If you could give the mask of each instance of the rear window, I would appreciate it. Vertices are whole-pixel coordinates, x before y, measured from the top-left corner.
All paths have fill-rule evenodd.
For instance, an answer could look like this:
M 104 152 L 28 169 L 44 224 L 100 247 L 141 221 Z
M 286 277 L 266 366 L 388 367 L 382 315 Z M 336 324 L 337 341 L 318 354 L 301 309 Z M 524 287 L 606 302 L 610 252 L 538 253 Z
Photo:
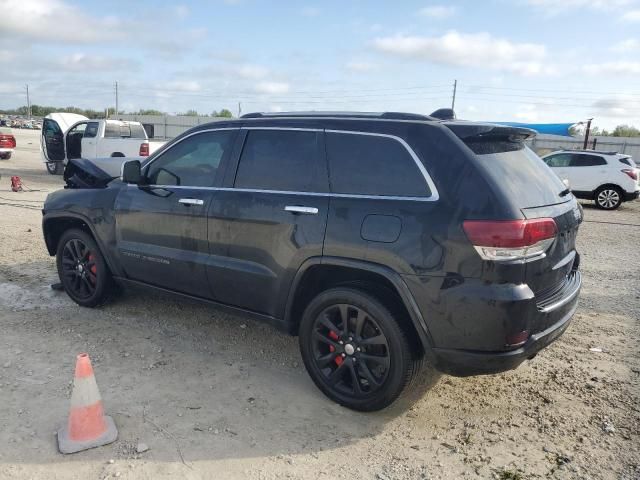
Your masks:
M 495 153 L 479 154 L 476 157 L 496 184 L 501 185 L 510 197 L 516 201 L 520 208 L 527 208 L 561 203 L 570 200 L 570 196 L 561 197 L 560 193 L 564 191 L 566 187 L 557 175 L 528 147 L 522 145 L 521 149 Z

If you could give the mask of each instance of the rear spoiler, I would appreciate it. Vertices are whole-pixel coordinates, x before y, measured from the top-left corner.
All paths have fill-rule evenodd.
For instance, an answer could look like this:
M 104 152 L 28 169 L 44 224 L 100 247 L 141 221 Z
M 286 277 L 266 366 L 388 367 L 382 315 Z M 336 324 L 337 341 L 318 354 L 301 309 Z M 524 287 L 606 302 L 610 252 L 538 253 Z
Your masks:
M 535 137 L 537 133 L 533 130 L 527 128 L 492 124 L 487 124 L 468 122 L 459 122 L 444 122 L 443 124 L 447 127 L 471 149 L 474 153 L 481 154 L 496 153 L 519 150 L 524 148 L 524 142 Z

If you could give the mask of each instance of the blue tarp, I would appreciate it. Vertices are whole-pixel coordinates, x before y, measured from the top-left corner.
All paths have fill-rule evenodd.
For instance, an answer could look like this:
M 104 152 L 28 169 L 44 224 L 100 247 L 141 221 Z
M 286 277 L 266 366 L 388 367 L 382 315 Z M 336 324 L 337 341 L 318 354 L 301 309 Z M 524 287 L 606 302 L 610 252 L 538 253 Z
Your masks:
M 496 124 L 503 125 L 527 128 L 534 130 L 541 134 L 546 134 L 566 136 L 571 136 L 569 132 L 569 128 L 573 126 L 577 122 L 571 123 L 541 124 L 519 123 L 515 122 L 490 122 Z

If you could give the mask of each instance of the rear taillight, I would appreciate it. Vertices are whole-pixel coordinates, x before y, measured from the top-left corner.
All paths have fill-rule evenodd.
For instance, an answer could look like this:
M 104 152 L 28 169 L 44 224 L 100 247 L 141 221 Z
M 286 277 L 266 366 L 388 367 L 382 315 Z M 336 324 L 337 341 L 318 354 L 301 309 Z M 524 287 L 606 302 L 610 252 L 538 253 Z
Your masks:
M 13 135 L 5 134 L 0 134 L 0 148 L 15 148 L 16 146 L 16 141 Z
M 139 156 L 149 156 L 149 144 L 147 143 L 142 143 L 140 146 L 139 152 Z
M 622 169 L 621 171 L 624 173 L 632 179 L 636 181 L 638 180 L 638 176 L 637 172 L 633 169 Z
M 470 220 L 464 221 L 463 226 L 465 233 L 481 257 L 485 260 L 503 261 L 523 259 L 542 255 L 553 242 L 558 232 L 555 221 L 551 218 L 537 218 L 539 219 L 498 221 L 488 220 Z

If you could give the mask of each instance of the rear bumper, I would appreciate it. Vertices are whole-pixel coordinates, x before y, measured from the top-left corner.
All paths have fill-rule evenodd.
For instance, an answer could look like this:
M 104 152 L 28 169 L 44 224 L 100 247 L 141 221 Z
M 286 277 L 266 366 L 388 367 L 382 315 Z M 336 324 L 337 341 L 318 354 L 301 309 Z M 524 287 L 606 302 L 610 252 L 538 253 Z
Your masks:
M 430 302 L 432 315 L 425 316 L 432 337 L 431 356 L 435 368 L 444 373 L 456 376 L 465 376 L 496 373 L 516 368 L 522 362 L 532 357 L 559 337 L 566 330 L 576 309 L 582 282 L 579 270 L 572 270 L 561 285 L 548 289 L 536 296 L 526 284 L 516 285 L 479 284 L 473 281 L 467 281 L 458 287 L 446 290 L 438 297 L 439 303 Z M 514 336 L 525 332 L 529 335 L 522 344 L 513 339 L 513 347 L 506 346 Z M 429 311 L 426 302 L 421 298 L 421 311 Z
M 633 192 L 624 192 L 623 197 L 623 201 L 631 201 L 639 198 L 640 196 L 640 190 L 637 190 Z
M 531 358 L 562 335 L 568 327 L 577 307 L 577 296 L 570 310 L 556 323 L 544 330 L 531 336 L 523 346 L 515 350 L 504 352 L 478 352 L 462 350 L 434 349 L 436 361 L 435 367 L 441 372 L 455 376 L 466 376 L 497 373 L 514 369 L 526 360 Z

